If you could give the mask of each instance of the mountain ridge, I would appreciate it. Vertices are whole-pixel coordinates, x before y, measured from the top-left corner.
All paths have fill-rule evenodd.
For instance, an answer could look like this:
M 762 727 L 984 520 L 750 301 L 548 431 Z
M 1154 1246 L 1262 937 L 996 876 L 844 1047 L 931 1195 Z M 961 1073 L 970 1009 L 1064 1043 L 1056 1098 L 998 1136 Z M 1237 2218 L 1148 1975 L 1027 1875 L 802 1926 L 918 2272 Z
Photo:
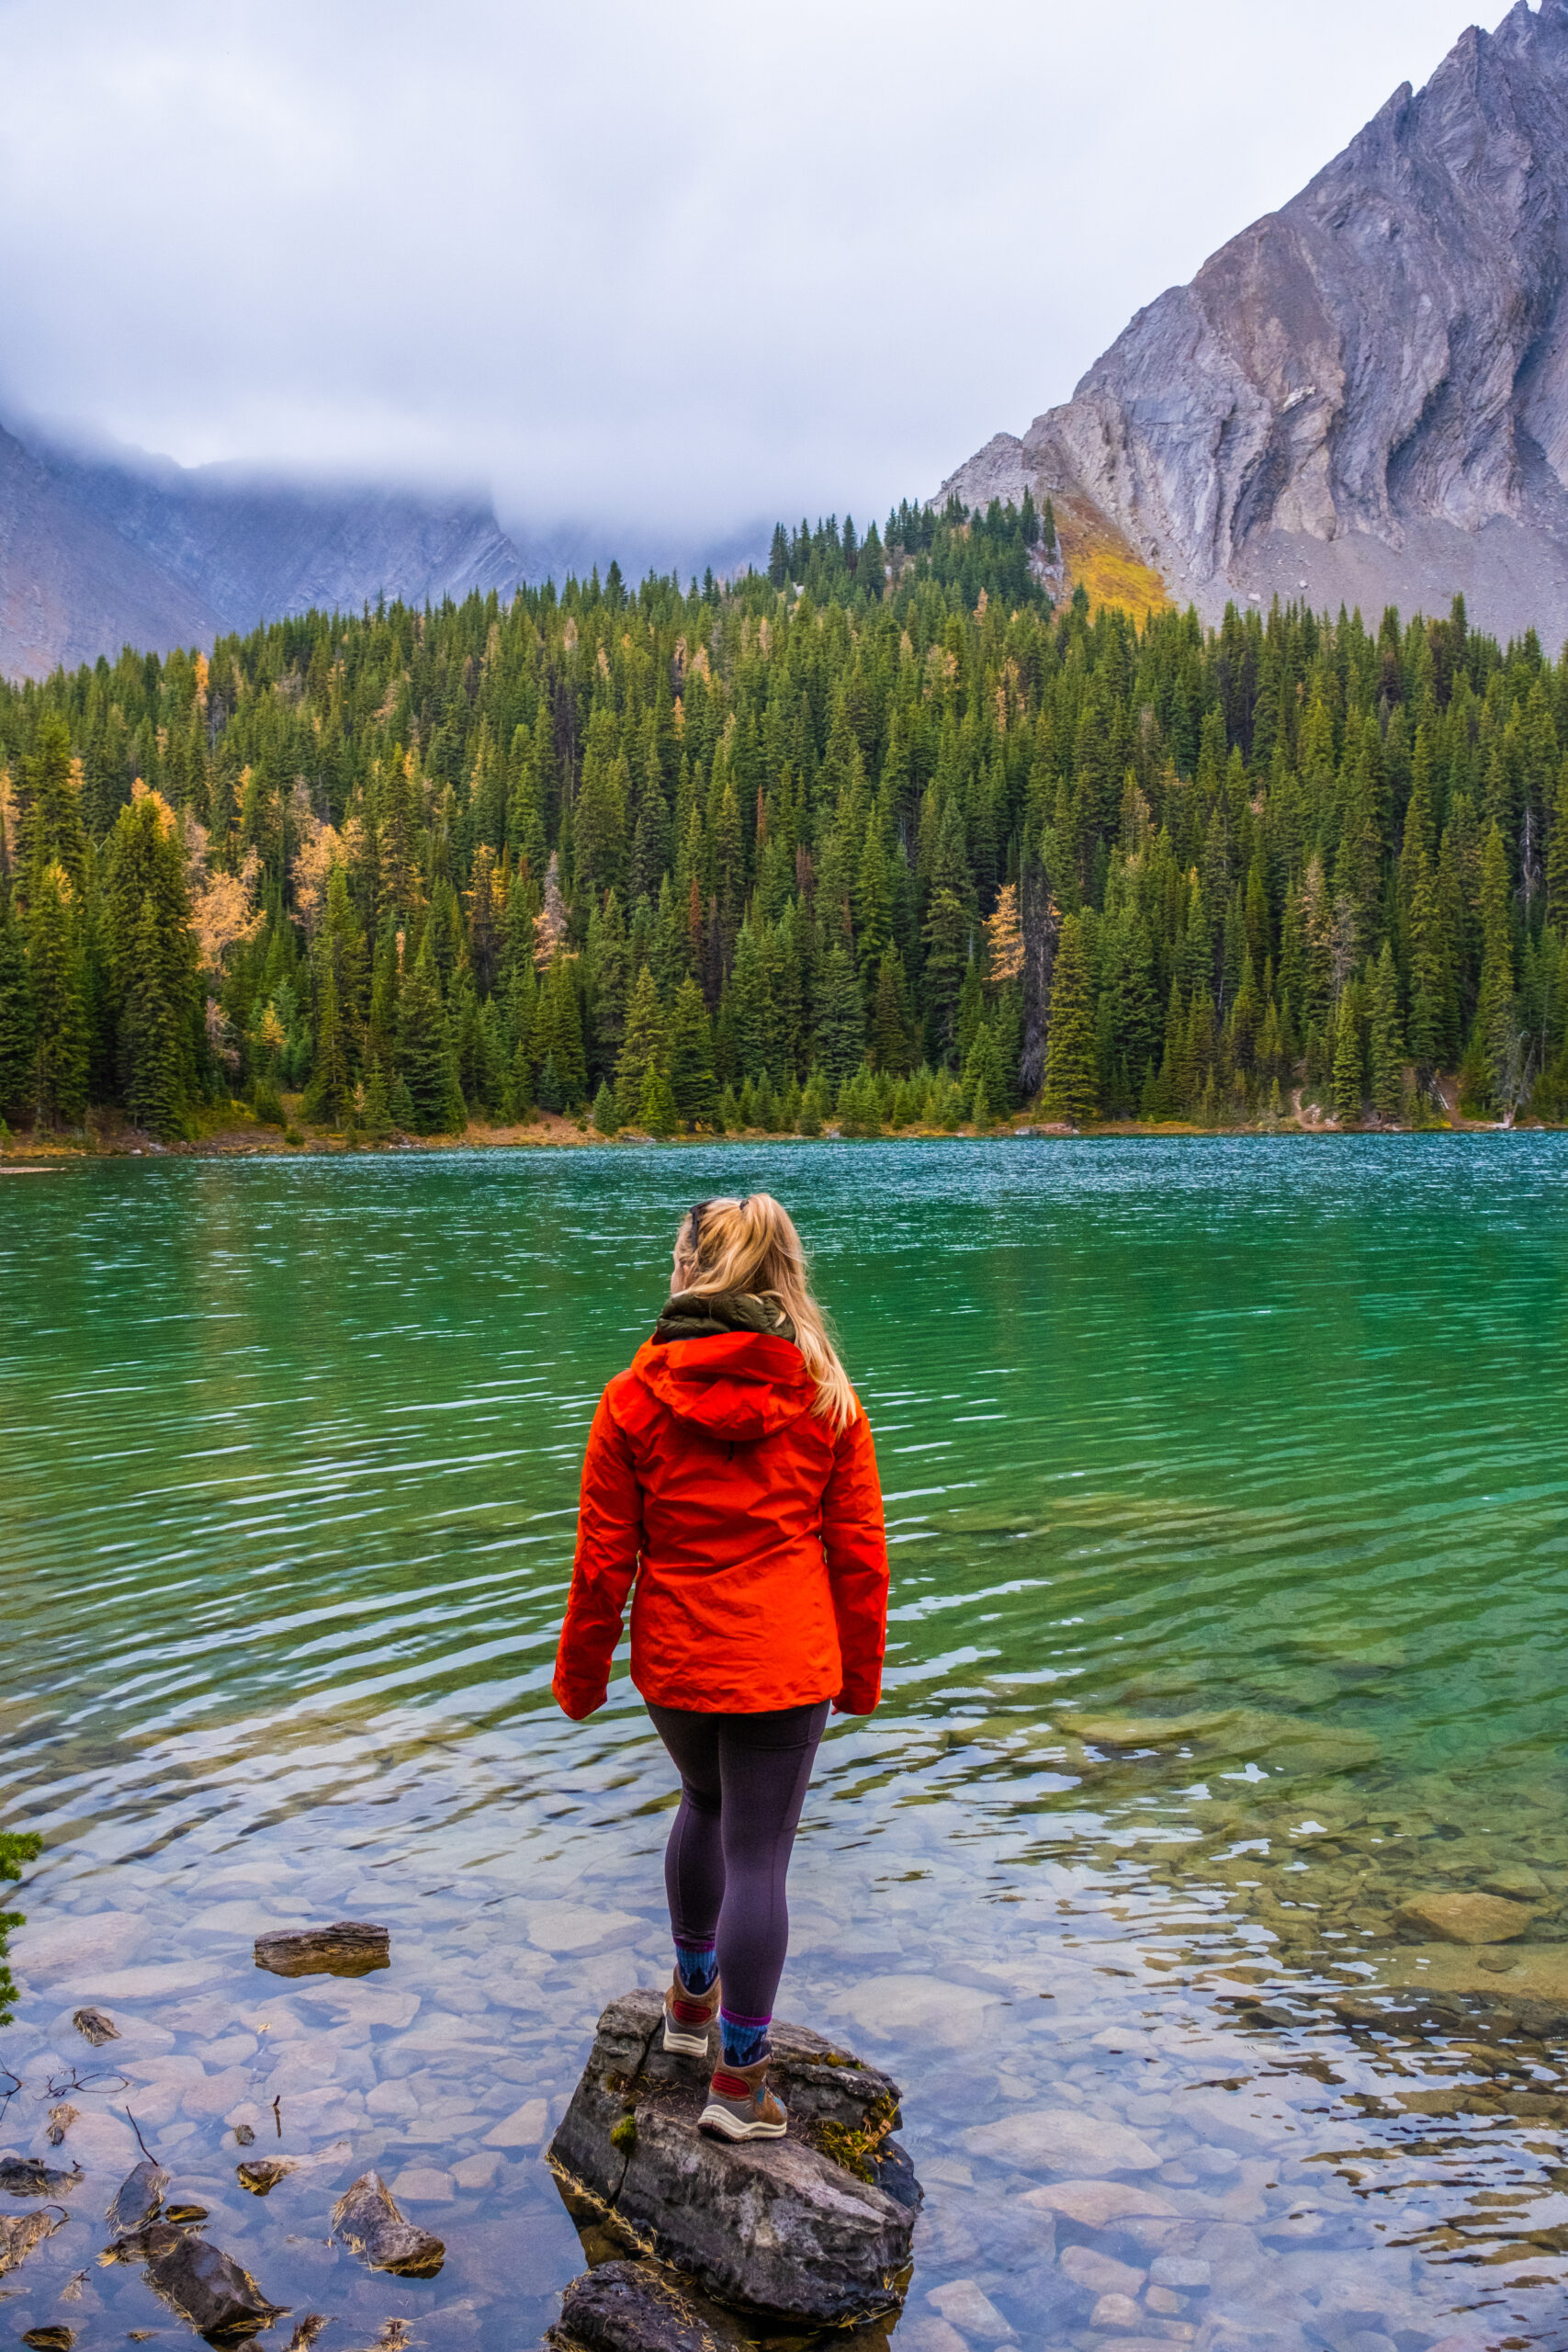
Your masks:
M 1234 597 L 1440 608 L 1461 592 L 1479 623 L 1509 635 L 1533 625 L 1558 639 L 1568 633 L 1568 0 L 1517 1 L 1494 35 L 1471 26 L 1418 94 L 1406 82 L 1297 196 L 1221 246 L 1187 286 L 1170 288 L 1139 311 L 1061 405 L 1036 417 L 1022 436 L 999 433 L 942 485 L 972 503 L 1023 492 L 1086 498 L 1178 596 L 1214 620 Z
M 82 450 L 35 429 L 0 429 L 0 672 L 40 678 L 55 667 L 117 656 L 124 644 L 162 653 L 313 606 L 355 610 L 382 595 L 418 605 L 493 589 L 508 596 L 525 576 L 525 560 L 487 499 L 372 483 L 332 485 L 232 464 L 192 469 L 141 453 Z

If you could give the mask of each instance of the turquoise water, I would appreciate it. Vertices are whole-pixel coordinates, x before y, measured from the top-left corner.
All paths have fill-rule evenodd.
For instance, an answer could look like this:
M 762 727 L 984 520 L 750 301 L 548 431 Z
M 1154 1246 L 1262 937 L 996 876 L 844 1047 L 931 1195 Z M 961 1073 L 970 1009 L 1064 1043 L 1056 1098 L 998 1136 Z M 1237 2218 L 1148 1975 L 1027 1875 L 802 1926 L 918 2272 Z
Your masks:
M 896 1572 L 886 1705 L 871 1722 L 838 1722 L 824 1749 L 792 1880 L 796 1932 L 780 2009 L 841 2036 L 897 2075 L 928 2203 L 900 2344 L 916 2352 L 977 2346 L 1154 2341 L 1315 2346 L 1555 2341 L 1568 2229 L 1561 2056 L 1568 2040 L 1568 1833 L 1562 1807 L 1568 1146 L 1555 1136 L 897 1143 L 64 1166 L 2 1182 L 0 1825 L 43 1831 L 14 1952 L 24 1996 L 0 2042 L 0 2144 L 39 2151 L 51 2086 L 84 2078 L 67 2140 L 88 2173 L 70 2223 L 5 2282 L 4 2325 L 73 2324 L 84 2344 L 173 2325 L 136 2272 L 96 2267 L 103 2205 L 136 2152 L 125 2109 L 275 2301 L 334 2316 L 328 2352 L 401 2315 L 431 2346 L 532 2343 L 582 2256 L 540 2157 L 605 1999 L 666 1967 L 659 1866 L 671 1777 L 624 1673 L 601 1716 L 568 1726 L 547 1697 L 581 1444 L 598 1391 L 649 1327 L 679 1211 L 711 1190 L 772 1188 L 795 1209 L 878 1438 Z M 371 2162 L 450 2250 L 434 2282 L 370 2278 L 323 2244 L 332 2198 Z M 391 1926 L 394 1967 L 358 1984 L 258 1975 L 249 1948 L 263 1927 L 351 1916 Z M 1104 2220 L 1050 2161 L 1066 2113 L 1134 2134 L 1145 2211 Z M 1519 1932 L 1501 1945 L 1445 1943 L 1402 1905 L 1490 1889 Z M 322 2159 L 257 2201 L 234 2186 L 236 2120 L 270 2150 Z M 83 1999 L 112 2012 L 123 2040 L 95 2054 L 69 2025 Z M 1162 2254 L 1209 2266 L 1207 2285 L 1171 2290 L 1148 2274 Z

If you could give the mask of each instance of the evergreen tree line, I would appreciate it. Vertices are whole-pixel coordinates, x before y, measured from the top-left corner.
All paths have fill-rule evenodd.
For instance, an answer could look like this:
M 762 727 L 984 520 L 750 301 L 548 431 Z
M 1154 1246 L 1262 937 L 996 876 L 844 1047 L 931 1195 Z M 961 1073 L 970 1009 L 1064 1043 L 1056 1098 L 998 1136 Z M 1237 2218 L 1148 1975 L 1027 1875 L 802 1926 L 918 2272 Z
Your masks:
M 0 1114 L 70 1128 L 98 1105 L 169 1136 L 231 1095 L 338 1128 L 434 1134 L 549 1110 L 591 1115 L 602 1130 L 982 1123 L 1037 1102 L 1046 1115 L 1237 1120 L 1276 1113 L 1297 1085 L 1348 1119 L 1420 1115 L 1438 1071 L 1458 1069 L 1472 1110 L 1567 1111 L 1568 665 L 1471 631 L 1461 602 L 1439 621 L 1229 610 L 1222 625 L 1050 602 L 1037 575 L 1055 522 L 1025 507 L 902 509 L 859 539 L 850 521 L 776 532 L 769 569 L 727 584 L 619 575 L 427 609 L 302 615 L 196 654 L 135 655 L 0 691 Z

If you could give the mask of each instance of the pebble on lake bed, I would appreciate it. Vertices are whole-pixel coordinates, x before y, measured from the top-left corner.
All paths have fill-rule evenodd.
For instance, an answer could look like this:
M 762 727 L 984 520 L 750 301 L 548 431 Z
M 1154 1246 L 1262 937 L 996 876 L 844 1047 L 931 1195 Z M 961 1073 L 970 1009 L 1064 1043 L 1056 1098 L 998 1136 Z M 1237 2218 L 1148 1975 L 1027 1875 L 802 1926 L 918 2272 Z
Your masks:
M 1038 2167 L 1062 2173 L 1089 2177 L 1156 2169 L 1163 2160 L 1142 2137 L 1122 2124 L 1069 2109 L 1043 2109 L 1004 2117 L 999 2121 L 970 2128 L 960 2135 L 965 2150 L 1028 2168 Z
M 103 2010 L 91 2007 L 83 2007 L 73 2011 L 72 2022 L 76 2030 L 95 2046 L 102 2046 L 110 2041 L 120 2038 L 118 2028 Z
M 1506 1896 L 1470 1892 L 1436 1892 L 1413 1895 L 1401 1904 L 1395 1915 L 1399 1926 L 1447 1942 L 1468 1945 L 1495 1944 L 1524 1937 L 1536 1916 L 1529 1905 Z

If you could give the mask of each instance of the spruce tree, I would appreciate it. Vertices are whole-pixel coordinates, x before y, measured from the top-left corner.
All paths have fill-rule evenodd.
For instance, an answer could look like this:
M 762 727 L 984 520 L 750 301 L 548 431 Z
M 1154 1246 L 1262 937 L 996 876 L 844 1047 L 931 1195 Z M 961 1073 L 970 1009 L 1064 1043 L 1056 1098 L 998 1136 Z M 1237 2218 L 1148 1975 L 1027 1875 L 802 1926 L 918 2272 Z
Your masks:
M 26 1115 L 33 1104 L 36 1033 L 32 998 L 22 936 L 13 910 L 9 893 L 0 887 L 0 1118 L 15 1123 Z
M 716 1114 L 717 1101 L 711 1024 L 702 993 L 694 980 L 687 978 L 676 993 L 669 1025 L 668 1072 L 677 1114 L 685 1125 L 712 1125 Z
M 1398 1115 L 1403 1094 L 1404 1070 L 1404 1044 L 1400 1020 L 1398 982 L 1392 941 L 1387 938 L 1372 972 L 1370 992 L 1370 1053 L 1372 1101 L 1379 1117 L 1390 1122 Z
M 645 965 L 633 989 L 626 1014 L 626 1036 L 616 1066 L 615 1089 L 622 1125 L 639 1124 L 644 1092 L 649 1073 L 662 1068 L 667 1051 L 666 1023 L 652 967 Z
M 835 1091 L 861 1066 L 864 1056 L 865 1035 L 863 997 L 849 950 L 840 943 L 830 949 L 822 976 L 816 1019 L 816 1058 L 825 1082 Z
M 661 1138 L 674 1135 L 678 1122 L 676 1104 L 669 1079 L 657 1065 L 649 1065 L 643 1082 L 637 1114 L 637 1123 L 650 1135 Z
M 539 1059 L 554 1065 L 554 1090 L 559 1096 L 558 1103 L 545 1106 L 573 1111 L 589 1101 L 587 1069 L 576 976 L 576 960 L 558 947 L 547 968 L 534 1022 L 533 1051 Z M 545 1103 L 544 1083 L 541 1076 L 540 1101 Z
M 595 1096 L 592 1110 L 592 1122 L 597 1132 L 605 1136 L 613 1136 L 618 1129 L 620 1123 L 615 1096 L 607 1081 L 602 1081 Z
M 318 943 L 315 1014 L 315 1053 L 304 1106 L 306 1117 L 336 1128 L 340 1124 L 352 1091 L 331 934 L 324 932 Z
M 1511 1108 L 1517 1099 L 1519 1059 L 1506 851 L 1500 828 L 1494 820 L 1483 846 L 1481 867 L 1481 910 L 1483 933 L 1483 959 L 1476 1015 L 1476 1034 L 1485 1065 L 1492 1099 L 1502 1109 Z
M 433 949 L 427 933 L 411 969 L 405 972 L 400 1003 L 397 1068 L 411 1106 L 410 1126 L 417 1134 L 455 1134 L 466 1126 L 467 1114 L 460 1091 L 454 1044 L 440 991 Z
M 34 878 L 28 921 L 28 978 L 35 1019 L 35 1052 L 32 1093 L 38 1117 L 46 1123 L 75 1125 L 87 1108 L 88 1031 L 82 989 L 81 962 L 70 883 L 62 865 L 51 865 Z
M 1043 1104 L 1048 1115 L 1077 1125 L 1097 1115 L 1099 1106 L 1096 1030 L 1082 914 L 1069 914 L 1063 918 L 1053 973 Z
M 132 1124 L 165 1140 L 180 1133 L 182 1127 L 179 1014 L 169 997 L 163 963 L 157 910 L 151 893 L 144 898 L 122 1017 L 122 1032 L 126 1051 L 126 1108 Z
M 1337 1011 L 1332 1077 L 1332 1095 L 1335 1116 L 1346 1128 L 1359 1123 L 1364 1097 L 1364 1059 L 1359 1009 L 1353 992 L 1348 987 L 1342 995 Z

